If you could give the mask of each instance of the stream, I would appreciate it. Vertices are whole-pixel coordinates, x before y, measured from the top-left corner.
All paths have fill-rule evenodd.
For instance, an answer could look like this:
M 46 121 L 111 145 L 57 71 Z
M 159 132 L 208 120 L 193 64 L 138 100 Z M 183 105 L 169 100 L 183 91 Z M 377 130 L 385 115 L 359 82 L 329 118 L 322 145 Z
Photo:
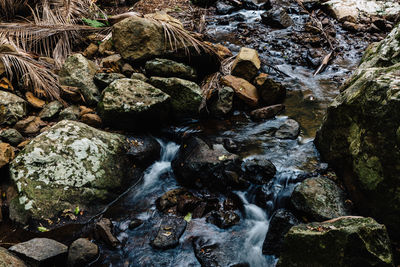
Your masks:
M 272 214 L 278 209 L 286 207 L 292 191 L 301 178 L 312 176 L 326 169 L 327 165 L 321 162 L 313 143 L 313 139 L 328 105 L 339 92 L 338 88 L 357 65 L 367 44 L 360 38 L 351 37 L 335 23 L 337 41 L 341 52 L 323 73 L 313 76 L 315 69 L 300 63 L 305 49 L 289 38 L 294 32 L 299 33 L 307 20 L 307 15 L 294 8 L 292 16 L 295 22 L 295 26 L 281 30 L 273 30 L 260 22 L 261 10 L 241 10 L 228 15 L 210 15 L 207 19 L 207 32 L 210 40 L 224 44 L 237 54 L 241 46 L 253 47 L 259 51 L 264 70 L 287 87 L 286 112 L 274 119 L 261 122 L 252 122 L 245 111 L 235 111 L 232 117 L 226 120 L 191 121 L 176 125 L 175 131 L 192 131 L 213 143 L 219 143 L 228 138 L 236 143 L 240 148 L 238 154 L 245 160 L 256 158 L 269 160 L 278 168 L 275 177 L 268 183 L 262 186 L 252 186 L 245 191 L 235 191 L 243 204 L 240 216 L 240 223 L 228 229 L 221 229 L 202 218 L 193 219 L 188 222 L 187 227 L 176 248 L 165 250 L 156 250 L 150 246 L 150 241 L 157 231 L 163 214 L 156 209 L 155 200 L 169 190 L 179 188 L 171 168 L 171 163 L 180 146 L 161 134 L 157 139 L 162 148 L 159 160 L 151 165 L 145 172 L 142 183 L 133 188 L 115 205 L 110 214 L 117 237 L 122 245 L 114 250 L 102 246 L 102 255 L 95 266 L 201 266 L 194 253 L 193 244 L 194 237 L 200 237 L 210 244 L 218 244 L 219 266 L 275 266 L 277 257 L 262 255 L 262 247 Z M 294 119 L 301 124 L 301 135 L 296 139 L 278 139 L 272 133 L 289 119 Z M 264 195 L 268 196 L 268 200 L 263 207 L 257 205 L 257 195 L 260 191 Z M 128 226 L 133 217 L 142 220 L 143 224 L 131 231 Z M 267 66 L 274 66 L 275 71 Z

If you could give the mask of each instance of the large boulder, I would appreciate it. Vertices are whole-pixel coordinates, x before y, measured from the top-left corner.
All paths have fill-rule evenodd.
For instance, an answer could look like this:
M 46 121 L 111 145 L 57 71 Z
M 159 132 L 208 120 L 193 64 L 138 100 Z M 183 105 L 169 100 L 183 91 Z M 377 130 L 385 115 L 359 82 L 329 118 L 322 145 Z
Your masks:
M 97 70 L 98 69 L 94 62 L 90 61 L 80 54 L 75 54 L 69 57 L 68 57 L 59 73 L 60 79 L 61 84 L 68 86 L 78 87 L 88 104 L 95 104 L 99 101 L 100 97 L 100 93 L 93 80 Z
M 126 141 L 124 136 L 101 131 L 82 123 L 64 120 L 58 123 L 47 131 L 34 138 L 19 154 L 10 164 L 10 176 L 16 185 L 18 196 L 10 202 L 10 218 L 25 225 L 29 220 L 38 221 L 49 219 L 54 221 L 49 227 L 56 227 L 58 223 L 57 216 L 62 215 L 68 211 L 75 210 L 77 206 L 79 211 L 83 211 L 83 215 L 76 214 L 81 220 L 98 212 L 111 200 L 115 199 L 130 184 L 129 161 L 126 152 Z
M 181 115 L 194 115 L 198 114 L 200 105 L 201 105 L 203 99 L 202 94 L 202 90 L 196 83 L 178 78 L 170 78 L 152 77 L 149 82 L 154 86 L 158 88 L 171 97 L 171 101 L 172 107 L 174 114 Z
M 104 90 L 101 102 L 99 102 L 98 109 L 100 115 L 104 123 L 113 126 L 126 129 L 140 128 L 145 126 L 158 127 L 159 123 L 167 119 L 170 107 L 170 96 L 149 84 L 142 81 L 125 78 L 114 81 Z
M 323 159 L 329 163 L 343 180 L 356 206 L 362 214 L 372 216 L 388 226 L 389 232 L 400 239 L 400 181 L 399 177 L 400 165 L 400 79 L 400 59 L 399 52 L 400 26 L 398 26 L 380 43 L 374 45 L 367 50 L 363 58 L 362 63 L 349 80 L 343 85 L 341 94 L 334 101 L 328 109 L 327 114 L 321 127 L 316 136 L 315 143 Z
M 197 80 L 197 71 L 193 68 L 185 64 L 174 61 L 173 60 L 156 58 L 156 59 L 146 62 L 145 66 L 146 74 L 149 76 L 169 77 L 173 77 L 180 78 L 190 80 Z
M 25 100 L 11 93 L 4 91 L 0 91 L 0 125 L 6 124 L 7 125 L 11 125 L 15 123 L 20 119 L 24 117 L 27 113 L 27 104 Z
M 300 267 L 335 266 L 342 266 L 346 267 L 359 266 L 382 266 L 393 267 L 393 258 L 390 245 L 390 241 L 385 226 L 377 223 L 374 219 L 370 218 L 356 217 L 342 217 L 329 221 L 318 223 L 302 224 L 292 227 L 286 235 L 284 240 L 283 249 L 277 266 L 296 266 Z

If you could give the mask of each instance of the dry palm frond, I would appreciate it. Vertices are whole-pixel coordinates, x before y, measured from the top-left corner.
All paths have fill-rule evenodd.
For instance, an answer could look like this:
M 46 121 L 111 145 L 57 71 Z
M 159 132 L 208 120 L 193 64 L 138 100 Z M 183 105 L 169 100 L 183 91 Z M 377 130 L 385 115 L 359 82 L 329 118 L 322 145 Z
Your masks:
M 8 77 L 12 81 L 15 77 L 20 81 L 28 88 L 33 89 L 34 93 L 41 92 L 45 92 L 46 96 L 51 99 L 56 99 L 61 102 L 64 103 L 60 96 L 60 87 L 57 76 L 53 73 L 45 63 L 34 60 L 30 55 L 18 47 L 13 43 L 11 41 L 4 38 L 0 38 L 0 60 L 4 66 Z
M 0 18 L 4 18 L 8 20 L 9 19 L 13 19 L 25 6 L 26 8 L 27 0 L 0 0 Z

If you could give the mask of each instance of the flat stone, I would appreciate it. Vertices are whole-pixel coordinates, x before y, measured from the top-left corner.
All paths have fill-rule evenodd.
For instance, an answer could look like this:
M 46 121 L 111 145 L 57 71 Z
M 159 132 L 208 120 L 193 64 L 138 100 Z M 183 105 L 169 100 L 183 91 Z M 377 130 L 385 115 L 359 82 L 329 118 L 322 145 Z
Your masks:
M 183 218 L 169 216 L 162 219 L 161 224 L 157 233 L 156 237 L 151 241 L 151 245 L 156 248 L 161 249 L 167 249 L 175 247 L 179 244 L 179 239 L 185 231 L 187 223 Z
M 254 81 L 255 86 L 257 87 L 260 98 L 262 102 L 266 105 L 273 105 L 284 102 L 286 95 L 286 88 L 281 84 L 273 80 L 268 74 L 262 73 L 256 77 Z
M 272 119 L 273 118 L 277 115 L 285 110 L 285 106 L 281 104 L 276 104 L 278 105 L 269 106 L 258 109 L 251 112 L 250 115 L 252 120 L 257 121 L 268 119 Z
M 26 92 L 25 96 L 28 102 L 32 107 L 40 109 L 44 107 L 43 106 L 47 103 L 43 100 L 38 98 L 31 92 Z

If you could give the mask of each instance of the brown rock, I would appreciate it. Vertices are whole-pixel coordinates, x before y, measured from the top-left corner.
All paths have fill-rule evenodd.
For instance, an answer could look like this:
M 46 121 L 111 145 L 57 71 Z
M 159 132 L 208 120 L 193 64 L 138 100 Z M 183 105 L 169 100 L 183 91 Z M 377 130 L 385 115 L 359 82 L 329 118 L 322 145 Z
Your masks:
M 103 241 L 107 244 L 112 247 L 116 247 L 119 243 L 119 242 L 114 236 L 112 233 L 112 223 L 109 219 L 105 218 L 102 218 L 96 225 L 96 234 L 97 238 Z
M 260 69 L 261 63 L 257 51 L 253 49 L 242 47 L 238 55 L 236 57 L 232 67 L 232 72 L 231 70 L 232 75 L 245 79 L 251 82 L 257 74 L 259 69 Z
M 100 65 L 100 67 L 104 68 L 108 68 L 113 70 L 115 72 L 119 72 L 122 66 L 122 59 L 120 55 L 119 54 L 116 54 L 112 55 L 102 59 Z
M 95 113 L 96 112 L 92 109 L 85 106 L 81 106 L 79 107 L 80 109 L 80 117 L 84 116 L 83 115 L 91 113 Z
M 112 51 L 113 49 L 113 44 L 111 39 L 104 41 L 99 45 L 99 53 L 103 55 L 106 54 L 107 51 Z
M 15 128 L 16 129 L 20 132 L 25 134 L 30 135 L 38 133 L 42 127 L 46 126 L 46 123 L 41 120 L 40 117 L 33 116 L 29 116 L 29 117 L 16 123 Z
M 251 119 L 255 120 L 256 121 L 265 119 L 269 119 L 274 117 L 285 109 L 285 106 L 281 104 L 276 104 L 278 105 L 269 106 L 265 107 L 255 110 L 250 113 Z
M 1 168 L 7 164 L 12 160 L 14 159 L 15 155 L 14 148 L 10 145 L 7 143 L 0 143 L 0 168 Z
M 26 92 L 25 97 L 29 104 L 35 108 L 39 108 L 37 109 L 43 108 L 43 107 L 46 103 L 46 102 L 38 98 L 31 92 Z
M 273 79 L 268 76 L 268 74 L 262 73 L 255 78 L 255 84 L 258 90 L 258 92 L 262 101 L 267 105 L 272 105 L 276 104 L 281 103 L 283 102 L 286 96 L 286 88 L 279 83 L 274 81 Z
M 85 51 L 83 53 L 84 56 L 90 58 L 92 57 L 98 52 L 99 48 L 96 44 L 92 43 L 85 49 Z
M 0 89 L 8 91 L 14 91 L 14 89 L 10 81 L 5 77 L 4 77 L 0 79 Z M 1 74 L 1 62 L 0 64 L 0 76 Z
M 17 148 L 21 149 L 26 146 L 26 145 L 30 143 L 31 139 L 28 139 L 24 141 L 17 145 Z
M 84 99 L 78 87 L 66 86 L 61 86 L 62 94 L 63 99 L 68 100 L 74 102 L 74 103 L 83 101 Z
M 84 114 L 81 118 L 81 122 L 82 122 L 91 126 L 96 127 L 100 127 L 102 125 L 102 121 L 100 117 L 96 114 L 87 113 L 89 114 Z
M 250 106 L 255 107 L 258 105 L 259 97 L 257 90 L 257 88 L 244 79 L 236 77 L 231 75 L 228 75 L 221 78 L 221 80 L 222 84 L 230 87 L 234 89 L 236 95 L 247 104 Z

